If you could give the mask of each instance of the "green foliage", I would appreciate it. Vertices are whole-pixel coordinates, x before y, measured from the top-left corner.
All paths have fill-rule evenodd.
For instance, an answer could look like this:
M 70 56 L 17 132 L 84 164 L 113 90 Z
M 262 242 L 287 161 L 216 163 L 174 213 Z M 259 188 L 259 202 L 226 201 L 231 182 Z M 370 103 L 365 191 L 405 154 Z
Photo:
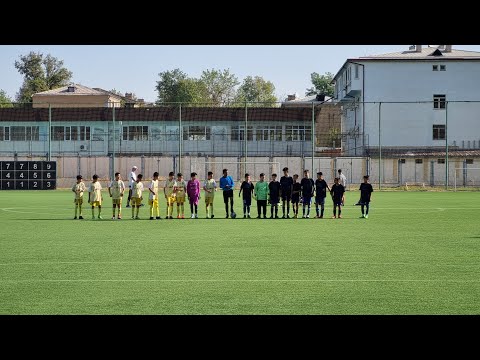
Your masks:
M 252 103 L 248 106 L 271 107 L 276 106 L 277 99 L 275 95 L 275 87 L 273 83 L 265 80 L 261 77 L 257 76 L 253 77 L 251 76 L 247 76 L 239 88 L 236 95 L 235 102 L 240 103 L 246 103 L 244 102 Z
M 219 70 L 212 69 L 212 70 L 204 70 L 199 80 L 205 85 L 207 98 L 209 103 L 216 106 L 228 104 L 234 100 L 236 91 L 235 88 L 239 83 L 237 77 L 233 74 L 230 73 L 229 69 Z
M 27 55 L 21 55 L 19 60 L 15 61 L 15 67 L 20 74 L 24 76 L 24 81 L 16 97 L 16 101 L 31 103 L 32 101 L 32 96 L 36 93 L 53 89 L 64 86 L 68 84 L 73 74 L 63 66 L 63 61 L 54 57 L 49 54 L 45 56 L 44 54 L 40 53 L 31 52 Z
M 317 95 L 321 94 L 326 95 L 330 97 L 334 97 L 334 86 L 330 83 L 333 79 L 333 74 L 329 72 L 325 73 L 325 75 L 320 75 L 314 71 L 311 75 L 311 81 L 314 86 L 306 90 L 306 96 Z
M 12 101 L 10 97 L 8 97 L 5 91 L 1 89 L 0 90 L 0 108 L 6 108 L 13 107 Z
M 178 102 L 179 96 L 179 83 L 183 80 L 187 79 L 189 77 L 183 72 L 178 68 L 170 71 L 166 71 L 159 73 L 160 79 L 157 83 L 156 88 L 158 92 L 158 97 L 157 104 L 176 102 Z

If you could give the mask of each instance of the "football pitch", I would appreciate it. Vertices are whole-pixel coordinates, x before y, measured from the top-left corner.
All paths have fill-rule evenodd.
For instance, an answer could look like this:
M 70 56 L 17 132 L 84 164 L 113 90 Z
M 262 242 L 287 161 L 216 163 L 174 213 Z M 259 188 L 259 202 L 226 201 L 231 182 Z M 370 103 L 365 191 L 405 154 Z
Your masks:
M 131 208 L 123 208 L 123 220 L 111 220 L 111 199 L 104 193 L 103 220 L 91 220 L 91 208 L 84 204 L 84 220 L 74 220 L 73 192 L 58 190 L 54 191 L 0 191 L 0 314 L 480 314 L 480 192 L 373 192 L 369 219 L 360 219 L 360 206 L 352 206 L 359 198 L 359 192 L 347 192 L 342 219 L 332 219 L 332 202 L 327 197 L 325 219 L 315 219 L 314 205 L 309 219 L 256 219 L 256 206 L 252 206 L 252 219 L 243 219 L 242 203 L 235 190 L 235 209 L 238 219 L 226 219 L 221 192 L 215 198 L 215 219 L 205 219 L 203 191 L 199 206 L 199 219 L 190 219 L 189 205 L 185 205 L 186 219 L 165 220 L 165 199 L 160 200 L 161 220 L 149 221 L 148 206 L 140 208 L 140 220 L 131 220 Z

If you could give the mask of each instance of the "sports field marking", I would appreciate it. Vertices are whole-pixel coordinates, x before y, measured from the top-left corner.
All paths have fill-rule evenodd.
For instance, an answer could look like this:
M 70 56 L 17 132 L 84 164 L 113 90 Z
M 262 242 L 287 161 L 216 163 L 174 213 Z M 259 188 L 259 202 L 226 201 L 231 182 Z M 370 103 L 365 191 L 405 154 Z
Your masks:
M 267 263 L 265 264 L 274 263 L 308 263 L 313 264 L 317 263 L 332 264 L 354 264 L 377 265 L 387 265 L 385 266 L 398 265 L 425 266 L 457 266 L 466 267 L 471 266 L 476 267 L 480 266 L 480 263 L 470 264 L 443 264 L 421 263 L 395 262 L 380 262 L 376 263 L 357 261 L 332 261 L 324 260 L 326 261 L 318 260 L 231 260 L 227 261 L 221 260 L 152 260 L 150 261 L 83 261 L 61 262 L 63 261 L 55 262 L 36 262 L 14 263 L 0 263 L 0 266 L 21 265 L 76 265 L 99 264 L 131 264 L 129 265 L 156 263 L 195 263 L 199 264 L 214 263 L 230 264 L 239 263 Z
M 443 283 L 447 282 L 450 283 L 480 283 L 480 279 L 474 280 L 439 279 L 23 279 L 21 280 L 0 280 L 0 282 L 15 283 L 44 282 L 434 282 Z

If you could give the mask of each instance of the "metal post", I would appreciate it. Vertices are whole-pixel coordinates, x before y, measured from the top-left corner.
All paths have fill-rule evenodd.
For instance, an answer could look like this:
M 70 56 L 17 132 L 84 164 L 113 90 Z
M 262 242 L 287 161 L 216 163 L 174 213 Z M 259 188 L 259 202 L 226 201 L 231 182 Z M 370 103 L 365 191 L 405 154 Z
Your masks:
M 179 109 L 179 150 L 178 169 L 179 169 L 178 172 L 182 172 L 182 142 L 183 138 L 182 123 L 182 106 L 180 102 Z
M 449 172 L 449 168 L 448 149 L 448 101 L 446 101 L 445 104 L 445 123 L 446 121 L 445 130 L 445 136 L 446 156 L 446 172 L 445 187 L 447 191 L 448 189 L 449 181 L 448 176 Z
M 381 105 L 382 103 L 380 101 L 379 106 L 379 190 L 381 190 L 381 177 L 382 179 L 381 172 L 381 155 L 382 157 L 381 148 Z
M 49 118 L 48 116 L 49 121 L 48 140 L 48 161 L 51 161 L 51 146 L 52 128 L 52 119 L 51 108 L 51 104 L 49 104 Z
M 311 169 L 311 173 L 313 178 L 314 176 L 315 171 L 314 164 L 315 144 L 314 138 L 315 126 L 315 110 L 314 106 L 315 106 L 314 102 L 312 102 L 312 125 L 311 134 L 312 150 Z
M 115 138 L 116 134 L 115 127 L 115 103 L 113 103 L 113 110 L 112 114 L 113 126 L 113 133 L 112 152 L 112 170 L 111 179 L 114 179 L 115 169 Z
M 245 163 L 244 168 L 244 172 L 247 173 L 247 167 L 246 169 L 247 163 L 247 155 L 248 157 L 247 150 L 247 146 L 248 128 L 248 113 L 247 100 L 245 103 L 245 121 L 244 140 L 244 148 L 245 146 L 244 155 L 244 159 Z

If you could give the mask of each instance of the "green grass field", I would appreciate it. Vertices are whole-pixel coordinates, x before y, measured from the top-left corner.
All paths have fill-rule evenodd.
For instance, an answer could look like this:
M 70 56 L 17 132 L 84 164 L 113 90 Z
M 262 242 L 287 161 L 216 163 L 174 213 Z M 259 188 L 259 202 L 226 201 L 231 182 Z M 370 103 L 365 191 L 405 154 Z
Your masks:
M 199 219 L 148 221 L 148 207 L 140 208 L 141 220 L 131 220 L 131 209 L 124 209 L 124 220 L 111 220 L 111 199 L 106 195 L 102 214 L 105 220 L 91 220 L 91 210 L 84 205 L 84 220 L 73 220 L 73 196 L 72 192 L 56 190 L 40 192 L 0 191 L 0 314 L 480 314 L 480 296 L 480 193 L 424 192 L 374 192 L 369 219 L 359 219 L 360 208 L 352 205 L 358 200 L 358 192 L 348 192 L 342 219 L 330 219 L 332 212 L 331 200 L 326 203 L 326 219 L 242 219 L 241 200 L 235 196 L 236 219 L 225 219 L 221 193 L 217 193 L 215 205 L 216 219 L 205 219 L 205 208 L 201 199 Z M 161 218 L 165 216 L 165 201 L 161 200 Z M 187 204 L 185 216 L 191 215 Z

